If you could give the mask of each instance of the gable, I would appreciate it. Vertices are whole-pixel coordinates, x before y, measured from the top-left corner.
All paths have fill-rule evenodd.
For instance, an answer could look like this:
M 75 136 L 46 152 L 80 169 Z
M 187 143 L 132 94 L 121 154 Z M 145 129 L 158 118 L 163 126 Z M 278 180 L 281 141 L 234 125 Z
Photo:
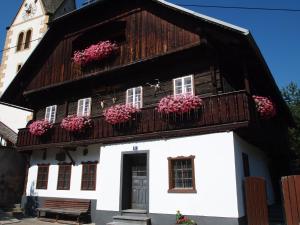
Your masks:
M 21 6 L 20 7 L 18 12 L 12 24 L 12 26 L 20 24 L 34 18 L 39 17 L 45 15 L 45 12 L 40 0 L 34 1 L 36 0 L 24 0 Z M 26 10 L 28 6 L 30 3 L 32 8 L 30 13 L 27 13 Z
M 200 44 L 200 35 L 195 32 L 194 26 L 181 24 L 170 20 L 170 18 L 163 16 L 163 12 L 158 12 L 148 8 L 131 8 L 121 14 L 116 14 L 111 18 L 105 20 L 95 21 L 96 25 L 92 24 L 86 30 L 82 31 L 78 28 L 75 32 L 65 34 L 66 38 L 59 41 L 42 63 L 36 74 L 25 90 L 28 91 L 58 84 L 69 81 L 80 79 L 92 73 L 98 72 L 99 73 L 105 70 L 109 70 L 169 53 L 181 49 Z M 100 41 L 104 41 L 109 40 L 116 42 L 119 47 L 119 51 L 116 57 L 104 63 L 100 63 L 96 65 L 89 65 L 83 68 L 73 63 L 72 58 L 74 51 L 83 49 Z

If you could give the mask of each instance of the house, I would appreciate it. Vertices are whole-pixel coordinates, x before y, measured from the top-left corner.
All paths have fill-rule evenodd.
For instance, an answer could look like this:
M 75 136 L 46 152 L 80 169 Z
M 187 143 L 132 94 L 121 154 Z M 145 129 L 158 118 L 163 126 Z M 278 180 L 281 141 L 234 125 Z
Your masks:
M 248 176 L 263 176 L 267 182 L 268 203 L 272 204 L 280 199 L 278 179 L 288 171 L 287 127 L 293 124 L 293 120 L 268 67 L 253 38 L 248 30 L 186 9 L 162 0 L 117 1 L 113 0 L 104 0 L 95 2 L 52 21 L 48 31 L 2 96 L 1 101 L 34 110 L 33 119 L 43 125 L 43 130 L 25 128 L 19 130 L 17 146 L 19 151 L 30 156 L 25 202 L 35 199 L 41 208 L 48 199 L 91 200 L 91 219 L 99 225 L 138 221 L 145 225 L 150 222 L 154 225 L 174 224 L 177 209 L 200 224 L 244 224 L 246 215 L 243 191 L 243 179 Z M 267 114 L 258 105 L 259 98 L 264 100 L 263 106 L 268 105 Z
M 23 192 L 23 188 L 25 175 L 26 161 L 24 155 L 15 150 L 15 145 L 17 141 L 17 134 L 10 128 L 1 122 L 0 123 L 0 209 L 8 209 L 21 201 L 21 199 Z

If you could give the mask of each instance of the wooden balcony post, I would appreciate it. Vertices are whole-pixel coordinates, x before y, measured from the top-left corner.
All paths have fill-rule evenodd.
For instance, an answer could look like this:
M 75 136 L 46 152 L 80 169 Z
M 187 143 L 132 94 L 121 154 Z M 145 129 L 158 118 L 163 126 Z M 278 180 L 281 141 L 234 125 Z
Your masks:
M 251 91 L 249 79 L 248 69 L 246 64 L 245 59 L 243 63 L 243 67 L 244 83 L 245 89 L 247 93 L 251 95 Z

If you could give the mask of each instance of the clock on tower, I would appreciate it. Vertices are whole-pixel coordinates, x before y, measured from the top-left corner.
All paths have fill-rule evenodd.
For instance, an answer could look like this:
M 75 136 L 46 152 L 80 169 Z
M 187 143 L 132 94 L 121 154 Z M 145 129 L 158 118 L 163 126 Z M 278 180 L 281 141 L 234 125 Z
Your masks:
M 36 2 L 37 2 L 36 0 L 34 1 L 27 0 L 24 5 L 23 18 L 25 20 L 31 18 L 35 15 L 36 11 Z

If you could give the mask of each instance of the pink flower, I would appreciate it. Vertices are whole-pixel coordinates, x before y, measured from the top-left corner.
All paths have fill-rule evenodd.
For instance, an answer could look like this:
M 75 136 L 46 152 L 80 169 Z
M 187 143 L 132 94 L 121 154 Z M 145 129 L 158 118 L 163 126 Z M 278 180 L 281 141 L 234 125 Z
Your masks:
M 115 105 L 105 110 L 104 109 L 103 115 L 105 116 L 105 120 L 109 123 L 114 125 L 115 124 L 122 123 L 127 121 L 131 119 L 133 114 L 139 112 L 140 110 L 135 107 L 131 105 L 121 105 L 117 104 L 119 105 Z
M 70 132 L 82 132 L 87 128 L 92 126 L 92 122 L 90 118 L 88 117 L 73 115 L 69 115 L 69 116 L 63 119 L 60 125 L 62 128 Z
M 169 96 L 162 98 L 158 104 L 157 110 L 160 112 L 168 114 L 169 113 L 184 113 L 189 111 L 193 109 L 199 108 L 203 103 L 201 98 L 197 96 L 189 95 L 179 95 L 175 96 Z
M 30 133 L 36 136 L 41 136 L 45 134 L 48 130 L 52 128 L 53 125 L 49 122 L 46 120 L 37 120 L 39 121 L 35 121 L 28 126 L 29 130 Z
M 254 95 L 252 96 L 256 105 L 256 108 L 260 115 L 263 119 L 269 119 L 275 116 L 277 112 L 276 108 L 274 104 L 269 98 L 261 96 L 256 96 Z
M 118 48 L 117 44 L 113 43 L 112 42 L 107 40 L 108 41 L 102 41 L 96 44 L 92 45 L 81 51 L 75 51 L 72 59 L 76 64 L 83 65 L 83 66 L 95 61 L 100 61 L 110 56 L 115 52 L 119 49 Z

